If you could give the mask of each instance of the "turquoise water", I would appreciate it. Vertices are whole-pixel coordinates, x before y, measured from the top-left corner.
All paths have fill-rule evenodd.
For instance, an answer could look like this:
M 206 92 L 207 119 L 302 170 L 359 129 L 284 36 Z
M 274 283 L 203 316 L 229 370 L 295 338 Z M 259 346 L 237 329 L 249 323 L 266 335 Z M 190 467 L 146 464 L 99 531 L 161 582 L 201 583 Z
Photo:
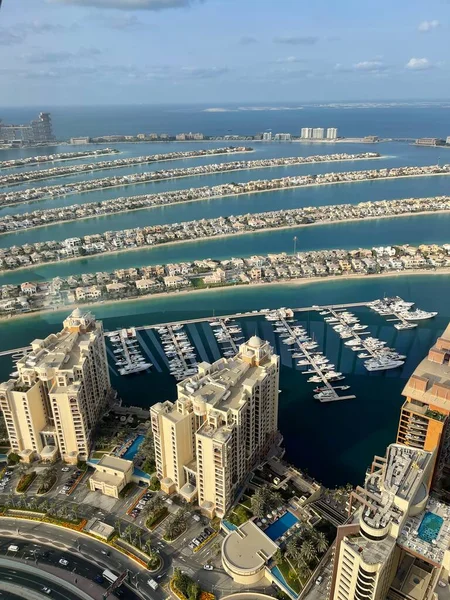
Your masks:
M 419 527 L 418 532 L 419 537 L 423 540 L 429 543 L 437 538 L 440 530 L 444 522 L 443 518 L 431 512 L 427 512 L 424 516 Z
M 274 541 L 278 540 L 281 536 L 298 522 L 298 520 L 292 512 L 288 511 L 278 519 L 271 524 L 264 532 L 270 539 Z
M 365 470 L 375 454 L 384 454 L 386 446 L 395 439 L 400 409 L 403 402 L 401 392 L 409 375 L 450 320 L 450 306 L 448 302 L 449 275 L 423 275 L 412 277 L 403 275 L 398 277 L 339 281 L 325 281 L 307 285 L 290 284 L 255 288 L 245 287 L 115 304 L 96 306 L 94 313 L 102 319 L 106 330 L 194 318 L 198 318 L 264 308 L 311 306 L 315 304 L 366 301 L 395 293 L 414 302 L 422 309 L 439 311 L 439 316 L 429 321 L 422 321 L 415 330 L 398 332 L 382 317 L 366 309 L 359 309 L 361 321 L 369 326 L 370 332 L 386 341 L 408 357 L 402 369 L 389 372 L 367 374 L 355 354 L 340 344 L 340 340 L 332 330 L 324 328 L 323 318 L 314 313 L 306 313 L 300 318 L 326 351 L 327 356 L 342 370 L 357 399 L 338 403 L 322 404 L 313 400 L 311 387 L 293 364 L 285 345 L 276 340 L 267 321 L 254 317 L 241 320 L 245 337 L 249 337 L 256 332 L 269 340 L 281 357 L 279 425 L 287 452 L 286 458 L 329 486 L 362 482 Z M 149 407 L 156 401 L 176 399 L 176 382 L 169 374 L 162 355 L 157 351 L 156 338 L 151 332 L 146 332 L 141 338 L 155 360 L 150 360 L 155 366 L 149 374 L 133 377 L 120 377 L 111 372 L 113 386 L 117 388 L 125 404 Z M 67 310 L 0 323 L 0 349 L 19 347 L 58 330 Z M 211 361 L 220 357 L 216 342 L 207 325 L 188 326 L 188 334 L 194 340 L 201 359 Z M 0 357 L 0 381 L 4 381 L 12 370 L 11 357 Z M 357 422 L 365 422 L 365 428 L 355 427 Z
M 428 215 L 368 221 L 331 224 L 247 234 L 231 237 L 217 238 L 164 245 L 115 254 L 98 255 L 73 261 L 55 263 L 18 271 L 5 272 L 0 275 L 0 285 L 33 280 L 48 280 L 56 276 L 64 277 L 88 272 L 111 271 L 116 269 L 194 260 L 210 258 L 220 260 L 232 257 L 248 257 L 252 255 L 293 251 L 293 237 L 297 236 L 297 251 L 301 251 L 340 248 L 349 249 L 394 244 L 418 244 L 430 242 L 442 244 L 450 242 L 450 214 Z
M 138 451 L 140 446 L 144 440 L 146 436 L 140 435 L 136 437 L 136 438 L 128 449 L 121 457 L 122 458 L 126 460 L 133 460 L 134 457 Z

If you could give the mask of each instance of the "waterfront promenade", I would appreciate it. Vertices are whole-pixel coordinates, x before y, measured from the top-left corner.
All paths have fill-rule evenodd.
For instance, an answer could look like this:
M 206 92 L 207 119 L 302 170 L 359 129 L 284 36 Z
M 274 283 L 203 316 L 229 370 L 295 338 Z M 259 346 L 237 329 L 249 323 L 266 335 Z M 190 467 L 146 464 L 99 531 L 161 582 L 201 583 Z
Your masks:
M 158 181 L 208 175 L 220 173 L 261 169 L 281 166 L 286 167 L 307 164 L 376 159 L 381 157 L 378 153 L 366 152 L 357 154 L 349 154 L 343 153 L 327 155 L 301 156 L 264 159 L 249 161 L 239 161 L 227 162 L 169 170 L 162 170 L 139 173 L 121 176 L 114 176 L 91 180 L 57 185 L 53 185 L 0 193 L 0 206 L 6 206 L 58 197 L 109 188 L 122 187 Z

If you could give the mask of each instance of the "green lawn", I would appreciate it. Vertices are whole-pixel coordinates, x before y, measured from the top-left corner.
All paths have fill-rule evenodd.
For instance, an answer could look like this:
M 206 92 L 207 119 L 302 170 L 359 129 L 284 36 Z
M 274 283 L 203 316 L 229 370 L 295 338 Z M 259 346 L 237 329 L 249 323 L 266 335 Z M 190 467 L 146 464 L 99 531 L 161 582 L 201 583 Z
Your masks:
M 277 565 L 290 588 L 291 588 L 298 594 L 302 589 L 302 585 L 297 577 L 292 577 L 291 574 L 292 570 L 290 565 L 285 558 Z

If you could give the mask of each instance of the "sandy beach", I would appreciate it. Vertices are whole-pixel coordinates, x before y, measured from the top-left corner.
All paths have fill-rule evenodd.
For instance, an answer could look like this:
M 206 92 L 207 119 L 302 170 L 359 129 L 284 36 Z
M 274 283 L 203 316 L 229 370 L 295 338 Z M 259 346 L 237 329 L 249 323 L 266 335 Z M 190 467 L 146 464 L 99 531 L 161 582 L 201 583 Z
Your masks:
M 432 214 L 446 214 L 450 212 L 450 209 L 446 210 L 436 210 L 411 212 L 395 215 L 385 215 L 325 221 L 319 221 L 312 223 L 291 225 L 287 226 L 267 228 L 205 237 L 197 237 L 190 239 L 165 242 L 153 245 L 146 245 L 123 249 L 115 251 L 105 251 L 80 257 L 73 257 L 60 260 L 45 262 L 17 268 L 0 271 L 0 286 L 1 284 L 1 275 L 21 271 L 33 270 L 40 267 L 85 260 L 99 256 L 103 256 L 123 254 L 143 250 L 150 250 L 161 247 L 173 246 L 184 244 L 198 243 L 210 240 L 231 238 L 292 229 L 296 229 L 356 222 L 386 219 L 393 219 L 418 216 L 422 216 Z M 298 252 L 305 252 L 308 250 L 300 251 Z
M 38 317 L 46 314 L 67 313 L 80 306 L 84 308 L 94 308 L 97 306 L 104 306 L 137 302 L 149 301 L 171 296 L 171 297 L 190 296 L 212 292 L 220 290 L 222 294 L 228 290 L 232 291 L 237 287 L 246 287 L 259 288 L 271 286 L 301 286 L 336 281 L 342 281 L 364 279 L 368 278 L 374 279 L 426 275 L 450 275 L 450 268 L 439 268 L 434 270 L 426 269 L 422 269 L 408 270 L 367 275 L 363 274 L 354 274 L 338 276 L 313 277 L 309 278 L 299 278 L 262 283 L 256 283 L 240 284 L 199 289 L 189 289 L 171 292 L 163 292 L 155 294 L 150 294 L 134 298 L 85 303 L 69 304 L 53 309 L 47 309 L 30 313 L 15 315 L 8 317 L 0 317 L 0 322 L 10 322 L 14 320 Z
M 121 187 L 125 187 L 135 185 L 139 185 L 164 181 L 181 179 L 193 177 L 202 177 L 212 175 L 242 171 L 259 170 L 271 168 L 287 168 L 312 164 L 324 164 L 344 162 L 352 162 L 366 160 L 376 160 L 387 157 L 383 156 L 378 156 L 367 158 L 354 158 L 334 160 L 308 161 L 293 164 L 258 166 L 220 171 L 215 171 L 207 173 L 196 173 L 163 178 L 144 181 L 127 182 L 122 184 L 118 184 L 110 186 L 103 186 L 95 187 L 84 190 L 77 190 L 59 194 L 52 196 L 44 196 L 37 199 L 29 199 L 13 203 L 5 204 L 0 204 L 0 209 L 2 208 L 24 204 L 31 204 L 37 202 L 53 199 L 70 195 L 76 195 L 100 190 L 113 189 Z M 306 184 L 309 185 L 321 185 L 319 184 Z M 227 163 L 218 163 L 222 165 Z M 307 186 L 298 186 L 302 188 Z

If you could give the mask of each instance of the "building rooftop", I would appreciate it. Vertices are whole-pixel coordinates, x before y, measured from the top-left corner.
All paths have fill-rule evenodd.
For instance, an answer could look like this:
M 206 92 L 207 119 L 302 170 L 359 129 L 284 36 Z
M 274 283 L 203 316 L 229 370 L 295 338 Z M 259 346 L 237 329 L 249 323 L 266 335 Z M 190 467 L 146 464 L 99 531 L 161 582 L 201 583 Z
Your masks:
M 222 545 L 222 554 L 226 562 L 234 572 L 247 575 L 262 568 L 267 561 L 274 555 L 278 548 L 277 544 L 273 541 L 251 521 L 248 521 L 237 529 L 227 535 Z
M 450 411 L 450 323 L 441 337 L 437 339 L 435 345 L 431 348 L 427 357 L 421 361 L 408 381 L 402 393 L 407 397 L 426 404 L 430 404 L 445 411 Z
M 416 505 L 424 501 L 427 496 L 428 473 L 432 465 L 432 453 L 398 444 L 392 444 L 388 446 L 386 458 L 378 469 L 367 475 L 364 491 L 367 497 L 367 504 L 363 507 L 361 517 L 364 523 L 370 527 L 376 529 L 388 528 L 393 523 L 400 525 L 407 512 L 410 505 Z
M 133 467 L 133 462 L 125 459 L 110 455 L 104 454 L 97 464 L 97 467 L 102 467 L 114 470 L 122 474 L 128 472 L 129 469 Z

